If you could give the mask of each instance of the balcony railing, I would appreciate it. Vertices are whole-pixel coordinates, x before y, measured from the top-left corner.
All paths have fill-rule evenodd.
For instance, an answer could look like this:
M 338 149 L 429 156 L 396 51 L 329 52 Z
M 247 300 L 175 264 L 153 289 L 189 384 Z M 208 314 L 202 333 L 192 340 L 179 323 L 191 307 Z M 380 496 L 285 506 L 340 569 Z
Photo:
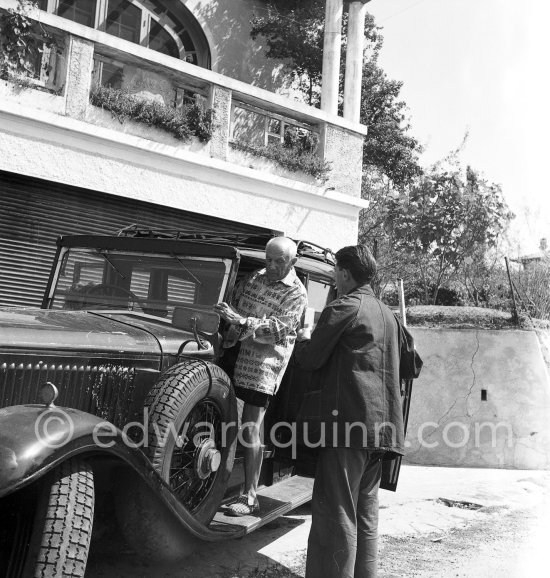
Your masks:
M 102 124 L 116 130 L 122 130 L 120 123 L 97 110 L 89 102 L 90 91 L 97 85 L 109 86 L 177 108 L 189 102 L 201 102 L 205 108 L 212 108 L 215 114 L 211 141 L 201 146 L 195 145 L 192 151 L 232 163 L 274 172 L 291 179 L 322 183 L 309 176 L 287 171 L 268 162 L 260 164 L 256 155 L 253 161 L 246 150 L 284 144 L 290 131 L 299 131 L 302 135 L 310 135 L 309 141 L 318 141 L 316 155 L 331 166 L 329 182 L 341 192 L 358 196 L 360 187 L 362 146 L 366 128 L 297 101 L 247 84 L 45 12 L 34 9 L 29 15 L 40 22 L 40 28 L 56 39 L 54 47 L 44 51 L 41 57 L 40 71 L 30 83 L 48 93 L 28 99 L 34 106 L 96 124 Z M 156 140 L 178 147 L 187 146 L 155 130 L 135 126 L 131 124 L 123 130 L 151 140 Z M 15 7 L 13 0 L 0 0 L 0 9 Z M 21 93 L 15 98 L 25 99 Z

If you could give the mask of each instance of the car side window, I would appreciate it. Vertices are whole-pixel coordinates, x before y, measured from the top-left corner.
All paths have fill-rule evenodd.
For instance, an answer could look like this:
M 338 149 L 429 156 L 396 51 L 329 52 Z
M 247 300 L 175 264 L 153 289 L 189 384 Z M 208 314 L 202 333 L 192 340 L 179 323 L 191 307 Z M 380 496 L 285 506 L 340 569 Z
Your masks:
M 322 311 L 328 303 L 330 303 L 335 297 L 335 293 L 333 285 L 329 283 L 312 279 L 310 278 L 307 285 L 308 301 L 308 308 L 313 309 L 313 327 L 316 325 Z

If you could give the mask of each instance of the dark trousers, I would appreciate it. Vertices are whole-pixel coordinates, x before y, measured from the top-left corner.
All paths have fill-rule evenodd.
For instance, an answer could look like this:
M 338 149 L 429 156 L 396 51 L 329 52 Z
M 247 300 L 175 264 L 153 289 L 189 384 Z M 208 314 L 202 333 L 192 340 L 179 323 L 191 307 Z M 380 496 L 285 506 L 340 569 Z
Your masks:
M 312 526 L 309 534 L 306 568 L 306 578 L 376 578 L 378 561 L 378 492 L 382 468 L 381 463 L 382 453 L 363 449 L 341 448 L 324 448 L 319 451 L 319 457 L 313 491 L 312 506 Z

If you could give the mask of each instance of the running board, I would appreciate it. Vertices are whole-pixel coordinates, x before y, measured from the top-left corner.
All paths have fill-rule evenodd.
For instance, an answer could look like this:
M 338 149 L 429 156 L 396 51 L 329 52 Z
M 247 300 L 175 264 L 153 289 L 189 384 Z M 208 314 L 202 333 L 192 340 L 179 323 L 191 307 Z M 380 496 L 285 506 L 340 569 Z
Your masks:
M 285 514 L 311 499 L 313 484 L 313 478 L 293 476 L 285 480 L 257 491 L 260 505 L 260 512 L 256 515 L 233 517 L 225 514 L 229 506 L 222 506 L 210 524 L 209 529 L 216 531 L 234 529 L 241 529 L 241 535 L 247 534 Z

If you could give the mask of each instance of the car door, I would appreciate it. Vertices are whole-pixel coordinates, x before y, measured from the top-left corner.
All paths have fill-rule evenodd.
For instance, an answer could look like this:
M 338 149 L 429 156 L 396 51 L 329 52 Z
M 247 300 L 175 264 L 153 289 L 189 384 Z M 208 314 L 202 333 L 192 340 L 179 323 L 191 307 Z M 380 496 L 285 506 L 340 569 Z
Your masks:
M 275 437 L 275 455 L 281 459 L 293 462 L 297 474 L 307 476 L 314 476 L 316 464 L 316 450 L 301 446 L 298 439 L 297 430 L 293 429 L 305 393 L 314 389 L 315 385 L 312 381 L 312 373 L 297 367 L 292 357 L 275 400 L 275 405 L 269 418 L 270 427 L 277 427 L 279 433 Z M 336 295 L 335 288 L 332 282 L 325 278 L 321 278 L 305 274 L 303 280 L 308 292 L 308 311 L 305 313 L 303 323 L 312 325 L 313 330 L 323 309 Z M 397 485 L 402 461 L 402 457 L 384 462 L 380 487 L 395 492 Z M 406 432 L 412 389 L 412 380 L 402 381 L 404 427 Z
M 316 461 L 315 452 L 304 452 L 304 448 L 298 445 L 293 430 L 302 400 L 306 392 L 311 390 L 314 386 L 312 382 L 313 372 L 299 368 L 291 357 L 280 387 L 266 416 L 265 420 L 267 431 L 275 431 L 270 439 L 274 445 L 275 457 L 284 462 L 292 462 L 295 468 L 295 472 L 302 475 L 313 476 Z M 327 275 L 312 274 L 301 271 L 297 272 L 308 292 L 308 307 L 302 318 L 302 326 L 307 325 L 314 329 L 324 307 L 336 297 L 336 292 L 333 280 Z

